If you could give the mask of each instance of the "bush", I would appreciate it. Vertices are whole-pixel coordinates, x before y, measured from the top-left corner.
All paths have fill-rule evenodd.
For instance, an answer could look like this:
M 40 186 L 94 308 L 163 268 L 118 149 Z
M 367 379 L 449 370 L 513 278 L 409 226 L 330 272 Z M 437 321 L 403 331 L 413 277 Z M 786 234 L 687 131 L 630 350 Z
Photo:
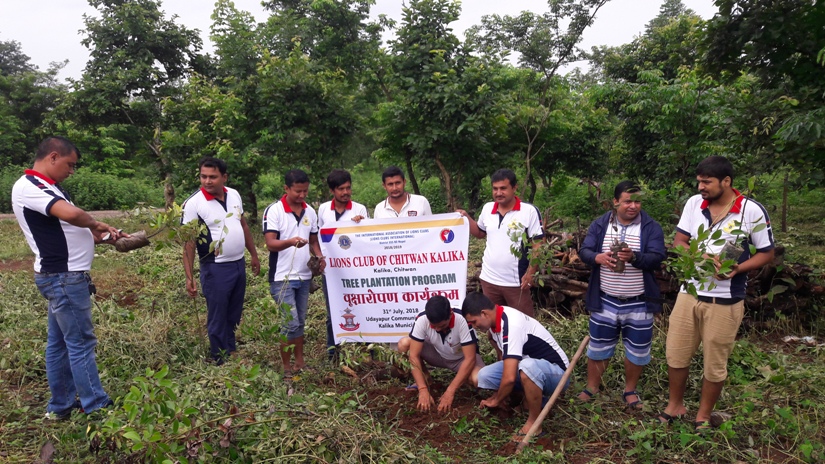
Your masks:
M 12 213 L 11 192 L 14 184 L 21 176 L 26 168 L 17 166 L 7 166 L 7 167 L 0 169 L 0 213 Z
M 79 207 L 86 210 L 96 210 L 129 209 L 141 203 L 149 205 L 163 205 L 163 189 L 159 186 L 152 186 L 130 179 L 122 179 L 112 175 L 87 170 L 81 168 L 62 184 L 71 195 L 73 202 Z

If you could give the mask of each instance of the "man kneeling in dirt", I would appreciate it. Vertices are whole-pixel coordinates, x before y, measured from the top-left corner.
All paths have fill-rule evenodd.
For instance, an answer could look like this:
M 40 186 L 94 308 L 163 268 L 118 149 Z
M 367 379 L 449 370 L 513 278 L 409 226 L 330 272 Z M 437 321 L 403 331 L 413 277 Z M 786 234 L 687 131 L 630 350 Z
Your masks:
M 560 382 L 569 363 L 567 356 L 550 333 L 539 321 L 511 307 L 495 305 L 490 299 L 481 293 L 470 292 L 462 304 L 462 312 L 470 326 L 481 332 L 487 332 L 499 356 L 499 361 L 480 370 L 477 376 L 477 387 L 496 391 L 492 396 L 480 402 L 482 407 L 493 408 L 500 407 L 513 391 L 523 390 L 524 400 L 528 409 L 528 420 L 518 433 L 513 437 L 513 441 L 521 441 L 528 432 L 540 414 L 545 397 L 550 396 Z M 539 430 L 535 436 L 541 435 Z
M 475 331 L 471 329 L 459 310 L 451 308 L 449 300 L 445 296 L 435 295 L 427 301 L 424 312 L 417 315 L 414 325 L 408 337 L 404 337 L 398 341 L 398 350 L 402 353 L 408 352 L 413 376 L 416 383 L 406 388 L 418 390 L 418 411 L 427 412 L 435 403 L 429 391 L 430 376 L 426 365 L 450 369 L 456 374 L 439 401 L 438 412 L 444 412 L 450 410 L 457 390 L 465 383 L 475 386 L 477 374 L 484 364 L 478 352 L 478 346 Z

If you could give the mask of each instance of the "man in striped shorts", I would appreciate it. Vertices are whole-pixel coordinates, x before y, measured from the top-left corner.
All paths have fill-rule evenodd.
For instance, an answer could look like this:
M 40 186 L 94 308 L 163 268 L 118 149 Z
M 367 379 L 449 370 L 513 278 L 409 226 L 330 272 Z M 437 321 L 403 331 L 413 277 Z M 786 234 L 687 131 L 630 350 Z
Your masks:
M 643 367 L 649 363 L 654 314 L 662 310 L 660 291 L 653 274 L 666 257 L 662 227 L 641 209 L 640 188 L 631 181 L 623 181 L 614 188 L 614 208 L 592 223 L 580 251 L 581 259 L 592 267 L 586 299 L 586 306 L 591 315 L 589 323 L 590 341 L 587 352 L 588 360 L 587 386 L 577 397 L 586 402 L 598 392 L 601 379 L 621 336 L 625 350 L 625 386 L 623 396 L 626 408 L 642 409 L 641 399 L 636 389 Z M 612 249 L 614 244 L 626 244 Z

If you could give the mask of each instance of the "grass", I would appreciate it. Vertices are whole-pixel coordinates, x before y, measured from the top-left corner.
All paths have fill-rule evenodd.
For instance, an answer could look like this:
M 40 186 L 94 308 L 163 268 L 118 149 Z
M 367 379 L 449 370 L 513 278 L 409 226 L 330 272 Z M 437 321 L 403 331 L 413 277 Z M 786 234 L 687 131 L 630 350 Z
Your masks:
M 283 317 L 269 295 L 265 274 L 249 278 L 244 319 L 239 329 L 240 351 L 222 368 L 203 362 L 209 351 L 205 337 L 205 308 L 202 298 L 194 301 L 186 297 L 179 251 L 144 248 L 124 255 L 100 246 L 92 274 L 99 292 L 93 312 L 99 341 L 97 355 L 104 386 L 117 403 L 114 410 L 89 416 L 75 414 L 70 421 L 55 423 L 42 420 L 49 395 L 43 356 L 46 337 L 45 303 L 32 282 L 31 255 L 15 223 L 3 220 L 0 224 L 0 286 L 4 304 L 0 316 L 0 462 L 35 462 L 48 442 L 55 447 L 54 462 L 177 462 L 532 462 L 821 462 L 825 457 L 825 404 L 825 352 L 821 346 L 787 345 L 778 339 L 797 326 L 791 321 L 779 321 L 771 332 L 742 333 L 729 363 L 729 379 L 717 408 L 732 415 L 732 419 L 706 436 L 696 436 L 689 421 L 677 421 L 668 429 L 650 421 L 667 400 L 667 371 L 664 353 L 666 319 L 657 320 L 653 357 L 638 386 L 646 407 L 640 414 L 622 410 L 623 375 L 620 362 L 612 363 L 605 374 L 603 390 L 593 402 L 583 405 L 574 396 L 584 385 L 585 359 L 576 368 L 570 394 L 563 397 L 545 421 L 546 436 L 515 459 L 508 439 L 526 418 L 518 413 L 500 414 L 476 408 L 483 395 L 464 390 L 453 414 L 417 414 L 414 397 L 402 393 L 407 381 L 386 376 L 363 345 L 346 346 L 341 361 L 359 374 L 356 380 L 326 361 L 323 297 L 319 291 L 311 296 L 307 333 L 308 360 L 315 370 L 293 384 L 284 384 L 277 354 L 278 328 Z M 570 355 L 587 332 L 587 315 L 564 318 L 543 312 L 541 318 Z M 687 393 L 689 411 L 696 412 L 701 378 L 701 352 L 693 365 Z M 125 218 L 111 223 L 128 231 L 144 227 Z M 482 351 L 487 361 L 493 361 L 492 348 L 482 336 Z M 804 256 L 812 245 L 800 243 L 794 256 Z M 445 372 L 435 371 L 436 384 L 450 381 Z M 387 350 L 377 349 L 379 359 L 390 359 Z M 818 334 L 815 327 L 793 335 Z M 263 239 L 254 227 L 260 252 Z

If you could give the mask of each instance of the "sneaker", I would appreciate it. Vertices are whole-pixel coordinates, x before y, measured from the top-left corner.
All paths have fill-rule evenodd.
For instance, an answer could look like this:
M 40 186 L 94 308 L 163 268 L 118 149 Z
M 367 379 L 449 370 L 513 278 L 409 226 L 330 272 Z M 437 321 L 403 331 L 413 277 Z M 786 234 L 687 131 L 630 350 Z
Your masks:
M 71 410 L 68 412 L 61 413 L 51 412 L 46 412 L 44 416 L 44 421 L 66 421 L 70 419 L 71 415 Z
M 74 404 L 68 409 L 60 413 L 56 412 L 48 412 L 48 410 L 43 418 L 47 421 L 65 421 L 70 419 L 73 411 L 75 409 L 83 413 L 83 410 L 79 400 L 76 400 Z

